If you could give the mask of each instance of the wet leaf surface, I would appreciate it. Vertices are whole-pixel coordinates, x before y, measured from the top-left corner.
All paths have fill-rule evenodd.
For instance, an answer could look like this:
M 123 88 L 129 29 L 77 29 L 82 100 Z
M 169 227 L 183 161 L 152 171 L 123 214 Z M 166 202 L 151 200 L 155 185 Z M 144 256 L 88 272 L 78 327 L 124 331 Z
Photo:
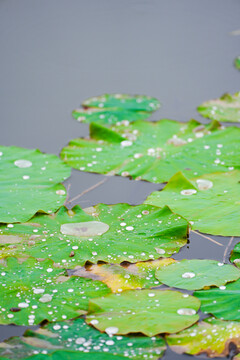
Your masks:
M 101 296 L 110 292 L 107 286 L 101 282 L 83 278 L 75 277 L 66 277 L 63 269 L 56 268 L 51 260 L 47 260 L 39 262 L 31 257 L 21 263 L 15 258 L 6 258 L 5 264 L 0 264 L 0 285 L 1 289 L 0 308 L 0 324 L 35 325 L 46 319 L 50 321 L 57 321 L 74 318 L 86 312 L 88 308 L 88 302 L 90 298 Z
M 239 222 L 240 214 L 240 171 L 237 170 L 226 173 L 215 173 L 202 176 L 196 179 L 190 180 L 179 173 L 172 177 L 169 182 L 162 191 L 152 193 L 147 199 L 145 203 L 157 206 L 162 206 L 166 204 L 174 211 L 187 218 L 191 225 L 192 229 L 201 231 L 201 232 L 215 235 L 232 236 L 240 236 L 240 230 Z
M 134 179 L 141 179 L 156 183 L 168 181 L 180 169 L 186 176 L 195 177 L 204 174 L 218 171 L 225 172 L 233 168 L 239 168 L 240 148 L 239 138 L 240 134 L 240 129 L 236 127 L 229 127 L 223 130 L 218 123 L 214 122 L 208 125 L 202 125 L 194 120 L 187 123 L 181 123 L 170 120 L 162 120 L 154 123 L 139 121 L 127 126 L 124 125 L 108 128 L 95 124 L 90 124 L 90 139 L 74 139 L 61 152 L 62 159 L 74 168 L 82 171 L 113 175 L 129 176 Z
M 51 353 L 59 349 L 66 349 L 74 351 L 78 351 L 79 355 L 83 352 L 95 352 L 97 357 L 103 353 L 107 353 L 120 355 L 129 358 L 138 360 L 149 359 L 157 360 L 163 354 L 166 347 L 163 339 L 159 337 L 151 338 L 140 336 L 115 336 L 109 337 L 109 335 L 102 333 L 92 327 L 87 325 L 83 319 L 77 318 L 76 320 L 55 323 L 51 323 L 35 332 L 31 331 L 27 331 L 22 338 L 15 337 L 1 344 L 0 345 L 0 354 L 6 353 L 10 359 L 20 359 L 24 357 L 29 356 L 37 352 L 41 353 L 43 350 L 47 353 Z
M 212 260 L 203 260 L 194 259 L 190 260 L 182 260 L 161 268 L 157 269 L 155 276 L 162 283 L 171 287 L 174 287 L 182 289 L 193 290 L 203 289 L 204 287 L 213 286 L 218 286 L 224 285 L 228 282 L 237 280 L 240 276 L 240 271 L 232 265 L 225 265 L 216 261 Z
M 194 296 L 196 296 L 201 302 L 201 310 L 206 313 L 211 313 L 217 318 L 225 320 L 240 320 L 240 310 L 239 312 L 240 304 L 240 299 L 239 295 L 240 291 L 240 280 L 228 284 L 224 286 L 220 286 L 219 288 L 212 288 L 208 290 L 202 290 L 194 292 Z
M 10 223 L 28 221 L 38 210 L 49 214 L 55 211 L 64 203 L 66 196 L 66 191 L 63 185 L 59 184 L 70 176 L 70 168 L 60 160 L 57 156 L 49 154 L 44 154 L 37 150 L 33 150 L 11 146 L 11 147 L 0 146 L 0 162 L 1 166 L 0 181 L 0 222 Z
M 135 96 L 124 94 L 105 94 L 100 96 L 90 98 L 84 101 L 82 105 L 84 109 L 77 109 L 73 111 L 73 117 L 79 121 L 88 123 L 95 122 L 101 124 L 112 125 L 123 121 L 125 123 L 132 122 L 138 120 L 143 120 L 147 119 L 150 115 L 160 107 L 160 102 L 156 99 L 151 97 L 140 95 Z
M 148 336 L 153 336 L 162 333 L 174 333 L 190 326 L 197 321 L 199 317 L 197 313 L 200 303 L 198 299 L 188 295 L 176 291 L 166 290 L 130 290 L 117 294 L 112 294 L 89 302 L 89 312 L 86 319 L 87 323 L 91 324 L 101 331 L 105 331 L 108 334 L 121 334 L 136 333 L 140 332 Z
M 238 92 L 233 95 L 227 93 L 222 96 L 218 99 L 207 101 L 200 105 L 197 109 L 202 116 L 209 118 L 213 120 L 216 120 L 224 122 L 240 122 L 240 92 Z M 235 65 L 239 64 L 239 62 L 235 60 Z
M 103 282 L 114 292 L 121 292 L 125 290 L 147 288 L 155 287 L 160 285 L 160 283 L 155 276 L 155 271 L 170 264 L 174 262 L 174 260 L 170 258 L 166 258 L 153 261 L 141 262 L 134 264 L 130 264 L 123 266 L 116 264 L 105 264 L 93 265 L 86 267 L 81 267 L 73 272 L 74 275 L 77 276 L 85 277 L 99 280 Z
M 175 214 L 167 207 L 161 208 L 147 205 L 131 206 L 127 204 L 106 205 L 100 204 L 84 211 L 77 205 L 71 211 L 63 207 L 54 215 L 46 215 L 38 214 L 28 222 L 21 224 L 17 224 L 0 227 L 0 233 L 4 240 L 0 241 L 0 257 L 13 255 L 20 257 L 29 255 L 38 258 L 51 258 L 54 262 L 62 265 L 66 268 L 73 268 L 78 265 L 82 266 L 88 261 L 95 263 L 100 260 L 113 263 L 121 263 L 122 261 L 135 262 L 143 260 L 156 259 L 163 257 L 168 257 L 185 245 L 187 241 L 188 224 L 186 220 Z M 21 243 L 16 243 L 15 236 L 21 237 Z M 12 237 L 14 235 L 14 243 L 11 245 Z M 7 236 L 10 236 L 8 244 Z
M 205 353 L 210 357 L 225 356 L 229 356 L 229 344 L 234 343 L 240 350 L 240 323 L 236 321 L 225 321 L 213 318 L 209 318 L 202 321 L 188 329 L 184 330 L 177 334 L 167 336 L 167 340 L 168 344 L 172 350 L 180 354 L 185 353 L 192 355 L 197 355 Z

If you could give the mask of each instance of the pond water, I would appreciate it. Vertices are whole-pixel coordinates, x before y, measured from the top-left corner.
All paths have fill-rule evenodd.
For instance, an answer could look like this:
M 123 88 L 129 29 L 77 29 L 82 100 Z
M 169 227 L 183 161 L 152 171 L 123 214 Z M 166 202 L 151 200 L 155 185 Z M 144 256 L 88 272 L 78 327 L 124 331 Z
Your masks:
M 160 110 L 153 115 L 151 120 L 166 118 L 187 121 L 192 118 L 207 123 L 196 111 L 196 107 L 205 100 L 216 98 L 226 92 L 234 93 L 239 90 L 239 80 L 240 74 L 233 66 L 234 58 L 240 54 L 240 36 L 232 36 L 231 32 L 239 28 L 240 2 L 235 0 L 203 0 L 199 1 L 185 0 L 51 0 L 0 0 L 0 38 L 1 54 L 0 63 L 1 97 L 1 114 L 2 124 L 0 134 L 2 145 L 13 145 L 39 149 L 43 151 L 58 154 L 60 150 L 71 138 L 87 136 L 89 126 L 77 123 L 71 116 L 71 111 L 88 97 L 110 92 L 147 94 L 158 98 L 162 104 Z M 164 186 L 140 181 L 131 181 L 125 178 L 112 177 L 73 202 L 85 207 L 101 202 L 109 204 L 124 202 L 139 204 L 153 191 Z M 183 248 L 175 258 L 207 258 L 222 261 L 229 238 L 219 237 L 212 237 L 224 246 L 218 245 L 197 234 L 191 233 L 188 246 Z M 102 175 L 82 173 L 74 170 L 68 182 L 70 199 L 75 197 L 104 179 Z M 22 333 L 24 329 L 11 326 L 0 326 L 0 340 Z M 168 349 L 163 359 L 189 359 L 189 356 L 179 356 Z M 235 238 L 234 244 L 240 240 Z

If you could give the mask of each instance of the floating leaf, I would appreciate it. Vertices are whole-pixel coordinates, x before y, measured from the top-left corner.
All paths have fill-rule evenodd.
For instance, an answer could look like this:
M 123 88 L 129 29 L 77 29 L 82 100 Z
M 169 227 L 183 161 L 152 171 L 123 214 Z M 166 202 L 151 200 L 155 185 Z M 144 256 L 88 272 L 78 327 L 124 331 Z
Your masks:
M 12 146 L 10 147 L 0 146 L 0 161 L 1 165 L 0 186 L 0 222 L 21 222 L 29 220 L 37 211 L 48 213 L 54 212 L 64 203 L 66 196 L 66 192 L 64 186 L 58 183 L 63 181 L 70 176 L 70 168 L 60 160 L 56 155 L 44 154 L 37 150 L 31 150 Z
M 240 291 L 240 280 L 238 280 L 225 286 L 221 286 L 218 288 L 214 288 L 207 290 L 196 291 L 194 294 L 201 302 L 201 310 L 204 312 L 213 314 L 216 317 L 225 320 L 240 320 L 240 299 L 239 295 Z
M 67 147 L 62 149 L 61 158 L 76 169 L 89 172 L 94 172 L 111 175 L 117 174 L 124 176 L 130 176 L 134 179 L 141 179 L 157 183 L 167 181 L 179 170 L 191 177 L 199 176 L 203 174 L 219 171 L 226 172 L 233 167 L 240 168 L 240 141 L 240 129 L 235 127 L 221 128 L 217 122 L 205 126 L 193 120 L 187 123 L 181 123 L 169 120 L 163 120 L 154 123 L 138 121 L 128 126 L 121 126 L 108 128 L 95 124 L 90 124 L 90 139 L 76 139 L 71 141 Z
M 240 236 L 240 230 L 239 222 L 240 214 L 240 171 L 235 170 L 227 173 L 219 173 L 207 174 L 191 181 L 179 173 L 172 177 L 169 182 L 162 191 L 152 193 L 147 199 L 145 203 L 157 206 L 162 206 L 166 204 L 174 211 L 185 217 L 190 223 L 193 229 L 206 233 L 217 235 L 230 236 Z
M 96 352 L 86 353 L 88 352 L 82 353 L 77 352 L 79 351 L 58 350 L 46 356 L 45 353 L 34 355 L 25 359 L 30 360 L 92 360 L 95 355 L 96 357 Z M 97 359 L 100 360 L 123 360 L 127 358 L 117 355 L 103 353 L 99 353 L 101 354 L 97 354 Z M 1 359 L 6 360 L 6 357 Z
M 158 100 L 154 98 L 146 96 L 140 95 L 133 96 L 125 94 L 103 94 L 105 95 L 90 98 L 83 102 L 83 109 L 77 109 L 73 111 L 73 117 L 79 121 L 88 123 L 95 122 L 102 124 L 115 124 L 121 122 L 127 123 L 138 120 L 145 120 L 150 116 L 152 112 L 157 110 L 160 106 L 160 104 Z
M 149 338 L 142 336 L 132 337 L 114 336 L 110 338 L 107 334 L 101 333 L 92 327 L 87 325 L 83 319 L 78 318 L 74 320 L 50 324 L 36 331 L 27 331 L 22 338 L 14 337 L 3 343 L 4 347 L 0 347 L 0 354 L 7 352 L 8 357 L 15 360 L 28 356 L 44 349 L 45 353 L 50 353 L 58 349 L 65 349 L 77 351 L 80 353 L 86 351 L 87 348 L 89 352 L 95 352 L 96 359 L 102 352 L 120 355 L 129 358 L 137 360 L 142 360 L 147 359 L 156 360 L 162 355 L 166 348 L 164 340 L 159 337 Z
M 235 59 L 234 64 L 235 62 L 235 66 L 239 71 L 240 69 L 240 56 L 239 56 Z
M 123 266 L 116 264 L 108 264 L 92 265 L 87 267 L 87 270 L 85 267 L 81 267 L 75 270 L 73 274 L 76 276 L 80 276 L 102 281 L 114 292 L 120 292 L 124 290 L 148 288 L 160 285 L 159 281 L 155 278 L 155 271 L 162 268 L 169 264 L 173 263 L 176 260 L 169 258 L 152 261 L 141 262 L 134 264 L 130 264 Z
M 0 308 L 0 324 L 7 324 L 13 323 L 19 325 L 36 325 L 46 319 L 50 321 L 57 321 L 76 317 L 86 312 L 88 305 L 88 300 L 91 298 L 101 296 L 106 294 L 110 291 L 104 283 L 88 279 L 76 277 L 70 277 L 64 276 L 63 270 L 55 267 L 51 260 L 47 260 L 40 262 L 34 259 L 29 258 L 20 264 L 16 258 L 7 258 L 5 265 L 0 264 L 0 285 L 1 289 Z
M 156 111 L 160 106 L 159 101 L 155 98 L 147 96 L 141 95 L 136 95 L 134 96 L 126 94 L 106 94 L 99 96 L 90 98 L 86 100 L 82 103 L 83 107 L 88 108 L 98 108 L 103 109 L 114 108 L 130 110 L 135 111 L 144 111 L 149 112 Z
M 182 260 L 161 268 L 157 269 L 156 274 L 156 278 L 162 283 L 172 287 L 180 288 L 190 290 L 196 290 L 201 289 L 205 287 L 212 286 L 220 286 L 225 284 L 228 282 L 236 280 L 240 277 L 240 271 L 231 265 L 225 265 L 214 260 L 203 260 L 194 259 L 190 260 Z
M 191 296 L 176 291 L 166 290 L 130 290 L 117 294 L 112 294 L 89 302 L 89 314 L 86 319 L 87 323 L 91 324 L 101 331 L 105 331 L 108 334 L 121 334 L 136 333 L 140 332 L 148 336 L 153 336 L 160 333 L 174 333 L 190 326 L 197 321 L 199 317 L 196 313 L 200 305 L 199 300 Z
M 61 264 L 68 268 L 72 268 L 78 265 L 83 266 L 87 260 L 94 263 L 100 260 L 113 263 L 120 263 L 124 261 L 134 262 L 162 257 L 168 257 L 185 245 L 187 241 L 188 224 L 186 220 L 175 214 L 166 206 L 162 209 L 147 205 L 131 206 L 127 204 L 106 205 L 100 204 L 91 209 L 92 215 L 86 214 L 78 205 L 71 210 L 62 207 L 56 214 L 50 215 L 38 214 L 27 223 L 4 226 L 0 226 L 0 257 L 11 256 L 24 257 L 28 255 L 38 258 L 50 258 L 56 263 Z M 15 237 L 20 240 L 19 244 Z M 9 236 L 9 243 L 6 237 Z M 14 242 L 10 243 L 14 237 Z
M 167 336 L 167 340 L 168 344 L 172 350 L 180 354 L 185 353 L 192 355 L 197 355 L 205 353 L 210 357 L 225 356 L 229 356 L 229 344 L 234 343 L 240 350 L 240 323 L 236 322 L 224 321 L 212 318 L 209 318 L 202 321 L 188 329 L 184 330 L 177 334 Z
M 87 109 L 77 109 L 72 112 L 73 117 L 80 122 L 86 123 L 90 123 L 95 122 L 99 124 L 106 125 L 112 125 L 121 122 L 127 123 L 139 120 L 145 120 L 150 117 L 151 113 L 142 111 L 134 111 L 115 108 L 103 109 L 99 109 L 89 108 Z
M 197 109 L 202 116 L 205 117 L 215 120 L 226 122 L 240 122 L 240 92 L 238 92 L 233 95 L 227 93 L 218 99 L 211 100 L 205 102 L 197 108 Z

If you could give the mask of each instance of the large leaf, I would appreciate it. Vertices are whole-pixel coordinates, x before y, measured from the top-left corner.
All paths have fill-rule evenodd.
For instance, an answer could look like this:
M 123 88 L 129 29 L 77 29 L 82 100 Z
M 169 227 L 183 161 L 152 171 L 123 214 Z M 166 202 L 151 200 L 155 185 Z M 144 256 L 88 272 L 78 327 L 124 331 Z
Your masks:
M 111 294 L 107 296 L 93 300 L 89 302 L 89 314 L 85 320 L 101 331 L 104 331 L 109 334 L 119 334 L 136 333 L 140 332 L 148 336 L 153 336 L 160 333 L 174 333 L 190 326 L 197 321 L 199 317 L 196 313 L 200 305 L 200 301 L 194 297 L 176 291 L 166 290 L 128 290 L 118 294 Z
M 91 298 L 101 296 L 106 294 L 110 291 L 106 285 L 98 281 L 94 281 L 90 279 L 64 276 L 63 270 L 55 267 L 50 259 L 40 262 L 34 259 L 30 258 L 21 263 L 15 258 L 7 258 L 6 264 L 0 264 L 0 285 L 1 289 L 0 306 L 0 324 L 7 324 L 13 323 L 19 325 L 36 325 L 46 319 L 50 321 L 57 321 L 76 317 L 86 312 L 88 305 L 88 300 Z
M 90 352 L 96 352 L 96 359 L 103 352 L 125 356 L 132 359 L 139 360 L 149 359 L 156 360 L 162 355 L 166 347 L 163 339 L 159 337 L 151 338 L 142 336 L 132 337 L 114 336 L 110 338 L 107 334 L 101 333 L 92 327 L 87 325 L 83 319 L 78 318 L 74 320 L 50 324 L 36 331 L 27 331 L 22 338 L 16 337 L 12 338 L 0 345 L 0 355 L 7 353 L 8 357 L 12 359 L 20 359 L 24 357 L 29 356 L 37 351 L 40 352 L 43 348 L 46 353 L 50 353 L 58 349 L 66 349 L 74 351 L 83 352 L 87 350 Z
M 172 350 L 180 354 L 185 353 L 193 355 L 197 355 L 205 353 L 210 357 L 225 356 L 229 356 L 229 344 L 234 343 L 240 351 L 240 323 L 236 321 L 235 322 L 225 321 L 220 320 L 212 318 L 209 318 L 202 321 L 188 329 L 181 331 L 180 333 L 167 336 L 167 340 L 168 344 Z
M 156 111 L 160 106 L 160 102 L 156 99 L 151 97 L 140 95 L 133 96 L 124 94 L 103 94 L 105 95 L 90 98 L 83 102 L 83 109 L 77 109 L 73 111 L 73 117 L 79 121 L 88 123 L 95 122 L 102 124 L 114 124 L 124 121 L 122 122 L 126 123 L 134 121 L 147 119 L 153 111 Z
M 240 122 L 240 92 L 238 92 L 233 95 L 227 93 L 222 96 L 218 99 L 207 101 L 200 105 L 197 109 L 200 113 L 202 116 L 215 120 L 226 122 Z
M 64 203 L 66 196 L 65 188 L 59 183 L 70 176 L 70 168 L 60 160 L 56 155 L 44 154 L 37 150 L 31 150 L 12 146 L 10 147 L 0 146 L 0 162 L 1 166 L 0 179 L 0 222 L 21 222 L 29 220 L 38 210 L 47 213 L 51 213 L 57 210 Z
M 240 271 L 232 265 L 225 265 L 214 260 L 203 260 L 193 259 L 191 260 L 183 260 L 179 262 L 175 262 L 167 266 L 157 269 L 156 274 L 156 278 L 162 283 L 172 287 L 180 288 L 190 290 L 197 290 L 206 287 L 214 285 L 215 286 L 220 286 L 232 281 L 237 280 L 240 276 Z
M 134 179 L 142 179 L 157 183 L 167 181 L 179 170 L 191 177 L 218 171 L 225 172 L 234 167 L 240 168 L 240 129 L 235 127 L 221 128 L 217 122 L 204 126 L 193 120 L 187 123 L 181 123 L 169 120 L 163 120 L 154 123 L 138 121 L 128 126 L 121 125 L 111 129 L 95 124 L 90 124 L 90 139 L 76 139 L 71 141 L 67 147 L 62 149 L 61 158 L 76 169 L 89 172 L 94 172 L 111 175 L 116 174 L 124 176 L 130 176 Z
M 194 295 L 200 299 L 201 303 L 201 310 L 206 313 L 211 313 L 216 317 L 225 320 L 240 320 L 240 295 L 239 297 L 240 291 L 240 280 L 237 281 L 218 288 L 214 288 L 207 290 L 195 291 Z
M 76 269 L 73 274 L 77 276 L 85 277 L 99 280 L 103 282 L 114 292 L 120 292 L 124 290 L 148 288 L 160 285 L 159 281 L 155 278 L 155 271 L 159 269 L 163 268 L 169 264 L 173 263 L 175 260 L 171 258 L 166 258 L 153 261 L 139 262 L 135 264 L 128 264 L 123 266 L 116 264 L 105 264 L 93 265 L 85 267 L 81 267 Z
M 69 211 L 64 206 L 54 215 L 44 215 L 38 214 L 28 222 L 24 224 L 17 224 L 0 227 L 0 257 L 12 255 L 20 257 L 28 255 L 38 258 L 51 258 L 55 262 L 63 265 L 68 268 L 72 268 L 78 265 L 84 265 L 87 260 L 95 263 L 100 260 L 113 263 L 120 263 L 124 261 L 135 262 L 143 260 L 156 259 L 160 257 L 168 257 L 187 243 L 188 221 L 173 213 L 167 206 L 162 209 L 147 205 L 131 206 L 127 204 L 106 205 L 101 204 L 87 210 L 93 215 L 86 214 L 78 205 Z
M 237 170 L 226 173 L 219 173 L 207 174 L 191 181 L 180 173 L 172 177 L 169 182 L 162 191 L 152 193 L 147 199 L 145 203 L 157 206 L 162 206 L 166 204 L 175 212 L 179 213 L 190 221 L 192 228 L 202 232 L 216 235 L 233 236 L 240 236 L 240 228 L 239 224 L 240 214 L 240 171 Z

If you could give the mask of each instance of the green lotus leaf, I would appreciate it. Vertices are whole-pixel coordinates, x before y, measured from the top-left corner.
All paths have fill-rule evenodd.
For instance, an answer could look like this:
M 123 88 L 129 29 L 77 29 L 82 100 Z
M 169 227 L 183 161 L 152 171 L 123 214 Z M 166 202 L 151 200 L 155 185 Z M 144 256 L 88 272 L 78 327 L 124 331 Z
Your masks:
M 0 355 L 7 353 L 8 357 L 15 360 L 24 358 L 37 352 L 41 353 L 42 349 L 48 354 L 59 349 L 66 349 L 80 352 L 86 352 L 86 347 L 89 352 L 96 352 L 96 358 L 104 352 L 124 356 L 136 360 L 142 360 L 146 359 L 157 360 L 164 352 L 166 347 L 163 339 L 159 337 L 150 338 L 142 336 L 132 337 L 134 336 L 113 336 L 110 338 L 106 333 L 101 333 L 92 327 L 87 325 L 83 319 L 79 318 L 74 320 L 56 323 L 51 323 L 46 326 L 35 331 L 27 331 L 23 337 L 14 337 L 5 342 L 0 345 Z
M 197 291 L 193 294 L 201 301 L 201 310 L 206 313 L 211 313 L 216 317 L 225 320 L 240 320 L 240 299 L 239 295 L 240 291 L 240 280 L 228 284 L 224 286 L 220 286 L 219 288 L 212 288 L 208 290 L 203 290 Z
M 207 101 L 200 105 L 197 109 L 202 116 L 215 120 L 225 122 L 240 122 L 240 92 L 238 92 L 233 95 L 227 93 L 222 96 L 218 99 Z
M 186 220 L 175 214 L 167 206 L 162 209 L 147 205 L 131 206 L 127 204 L 106 205 L 100 204 L 87 210 L 88 214 L 78 206 L 70 210 L 63 207 L 55 214 L 48 215 L 38 214 L 26 223 L 4 226 L 0 226 L 0 257 L 13 256 L 21 257 L 32 256 L 36 258 L 50 258 L 56 263 L 63 265 L 67 268 L 73 268 L 78 265 L 82 266 L 88 261 L 95 263 L 100 260 L 113 263 L 120 263 L 124 261 L 134 262 L 171 256 L 187 243 L 188 224 Z
M 200 305 L 200 301 L 194 297 L 176 291 L 166 290 L 128 290 L 118 294 L 113 294 L 100 298 L 95 299 L 89 302 L 89 314 L 86 319 L 87 323 L 91 324 L 101 331 L 105 331 L 108 334 L 121 334 L 136 333 L 140 332 L 148 336 L 153 336 L 162 333 L 174 333 L 190 326 L 197 321 L 199 317 L 196 313 Z
M 134 264 L 128 264 L 123 266 L 116 264 L 103 264 L 93 265 L 85 267 L 79 267 L 72 273 L 77 276 L 85 277 L 99 280 L 103 282 L 114 292 L 120 292 L 124 290 L 147 288 L 161 285 L 155 276 L 155 271 L 164 267 L 174 262 L 175 260 L 171 258 L 165 258 L 152 261 L 141 262 Z
M 193 120 L 185 124 L 169 120 L 162 120 L 154 123 L 139 121 L 127 126 L 124 125 L 108 128 L 92 123 L 90 127 L 90 139 L 76 139 L 71 141 L 67 147 L 63 148 L 61 155 L 62 159 L 74 168 L 82 171 L 93 172 L 111 175 L 117 174 L 123 176 L 129 176 L 134 179 L 141 179 L 156 183 L 166 182 L 180 169 L 186 176 L 195 177 L 204 174 L 218 171 L 225 172 L 233 168 L 240 168 L 240 129 L 236 127 L 221 128 L 217 121 L 205 126 Z
M 240 214 L 240 171 L 236 170 L 225 173 L 219 173 L 207 174 L 191 181 L 180 172 L 171 178 L 169 182 L 162 191 L 154 192 L 146 199 L 145 203 L 157 206 L 162 206 L 166 204 L 174 211 L 182 215 L 190 222 L 192 229 L 215 235 L 232 236 L 240 236 L 240 228 L 239 224 Z
M 225 265 L 214 260 L 203 260 L 194 259 L 190 260 L 182 260 L 178 262 L 175 262 L 167 266 L 157 269 L 155 276 L 162 283 L 171 287 L 173 287 L 190 290 L 196 290 L 211 286 L 220 286 L 232 281 L 239 279 L 240 275 L 240 271 L 232 265 Z
M 152 115 L 150 112 L 138 111 L 127 110 L 123 109 L 113 108 L 101 109 L 89 108 L 87 109 L 77 109 L 72 112 L 73 117 L 80 122 L 86 123 L 90 123 L 95 122 L 99 124 L 106 125 L 111 125 L 123 122 L 127 124 L 134 121 L 141 120 L 145 120 Z
M 58 350 L 46 356 L 46 354 L 45 353 L 34 355 L 25 359 L 30 360 L 92 360 L 94 356 L 98 356 L 97 357 L 98 360 L 122 360 L 126 359 L 125 357 L 117 355 L 102 353 L 98 353 L 94 352 L 88 353 L 87 352 L 83 353 L 79 353 L 78 351 Z M 1 359 L 6 360 L 6 357 Z
M 29 220 L 35 213 L 39 211 L 47 213 L 51 213 L 57 210 L 64 202 L 66 198 L 66 192 L 64 186 L 58 183 L 63 181 L 70 176 L 70 168 L 60 160 L 56 155 L 44 154 L 37 150 L 31 150 L 23 148 L 11 146 L 11 147 L 0 146 L 0 161 L 1 165 L 0 182 L 0 222 L 7 223 L 21 222 Z
M 235 60 L 234 62 L 235 66 L 239 71 L 240 69 L 240 56 L 238 56 Z
M 86 108 L 101 108 L 99 109 L 115 108 L 128 110 L 135 111 L 144 111 L 149 112 L 156 111 L 160 106 L 159 101 L 155 98 L 147 96 L 141 95 L 136 95 L 134 96 L 126 94 L 106 94 L 99 96 L 90 98 L 86 100 L 81 105 Z
M 33 258 L 29 258 L 21 263 L 15 258 L 7 258 L 5 263 L 0 265 L 0 285 L 1 289 L 0 306 L 0 324 L 7 324 L 13 323 L 19 325 L 36 325 L 46 319 L 50 321 L 59 321 L 63 319 L 69 319 L 87 312 L 89 298 L 101 296 L 111 292 L 106 285 L 98 281 L 94 281 L 90 279 L 64 276 L 63 270 L 55 267 L 51 260 L 47 260 L 40 262 Z
M 240 323 L 236 321 L 225 321 L 213 318 L 209 318 L 202 321 L 188 329 L 184 330 L 177 334 L 170 335 L 166 337 L 168 344 L 172 350 L 180 354 L 185 353 L 192 355 L 197 355 L 205 353 L 210 357 L 227 356 L 229 355 L 229 344 L 234 343 L 240 351 Z

